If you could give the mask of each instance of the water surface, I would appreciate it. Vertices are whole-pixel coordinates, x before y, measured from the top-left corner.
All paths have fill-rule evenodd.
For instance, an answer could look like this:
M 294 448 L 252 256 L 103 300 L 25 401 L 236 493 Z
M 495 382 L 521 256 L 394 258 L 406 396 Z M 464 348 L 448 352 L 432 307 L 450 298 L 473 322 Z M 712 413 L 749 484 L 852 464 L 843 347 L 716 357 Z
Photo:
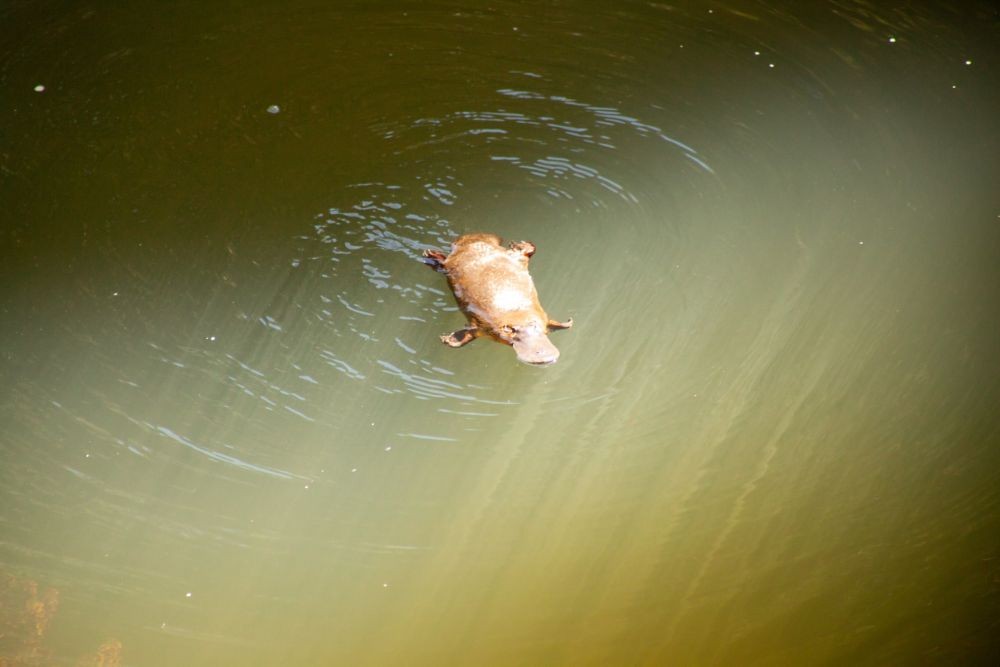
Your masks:
M 1000 540 L 1000 294 L 1000 86 L 996 10 L 986 2 L 960 9 L 928 1 L 893 10 L 847 1 L 823 3 L 398 3 L 172 4 L 11 3 L 0 12 L 2 279 L 0 286 L 0 574 L 4 576 L 0 657 L 25 664 L 72 664 L 104 654 L 133 665 L 304 664 L 972 664 L 996 658 Z M 419 263 L 420 253 L 473 230 L 536 243 L 532 272 L 549 315 L 576 325 L 552 336 L 563 356 L 544 370 L 518 364 L 511 349 L 483 340 L 453 351 L 437 337 L 464 324 L 442 278 Z

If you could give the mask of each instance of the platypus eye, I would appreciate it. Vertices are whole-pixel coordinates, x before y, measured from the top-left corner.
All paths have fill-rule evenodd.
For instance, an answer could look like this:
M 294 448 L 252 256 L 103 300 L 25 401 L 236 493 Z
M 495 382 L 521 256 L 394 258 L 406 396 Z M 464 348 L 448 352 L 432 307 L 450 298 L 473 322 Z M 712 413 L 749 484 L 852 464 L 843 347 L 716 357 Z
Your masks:
M 511 325 L 503 325 L 501 328 L 502 333 L 509 335 L 512 335 L 517 332 L 517 328 Z

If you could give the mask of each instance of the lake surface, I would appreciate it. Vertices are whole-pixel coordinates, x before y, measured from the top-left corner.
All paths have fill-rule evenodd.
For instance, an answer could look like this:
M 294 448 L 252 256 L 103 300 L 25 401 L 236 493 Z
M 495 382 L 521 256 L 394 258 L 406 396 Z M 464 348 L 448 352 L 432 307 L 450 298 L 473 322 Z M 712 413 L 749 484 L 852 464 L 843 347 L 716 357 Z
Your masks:
M 0 375 L 0 662 L 14 664 L 245 665 L 983 664 L 1000 660 L 1000 20 L 994 3 L 913 2 L 894 9 L 861 2 L 741 2 L 147 3 L 11 2 L 0 8 Z M 484 339 L 454 351 L 437 338 L 464 325 L 443 278 L 420 263 L 420 253 L 477 230 L 537 244 L 531 270 L 548 314 L 576 325 L 551 337 L 563 356 L 546 369 L 518 364 L 511 349 Z

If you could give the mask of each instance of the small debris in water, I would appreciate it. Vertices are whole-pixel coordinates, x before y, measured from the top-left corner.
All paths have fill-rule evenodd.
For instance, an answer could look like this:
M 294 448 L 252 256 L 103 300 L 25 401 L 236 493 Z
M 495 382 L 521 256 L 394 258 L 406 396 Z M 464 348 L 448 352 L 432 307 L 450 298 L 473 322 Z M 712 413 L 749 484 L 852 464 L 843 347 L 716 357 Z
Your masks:
M 351 472 L 354 473 L 356 473 L 358 470 L 358 468 L 352 468 Z
M 278 114 L 281 110 L 279 106 L 277 105 L 271 105 L 267 108 L 267 112 L 273 115 L 274 114 Z
M 896 43 L 896 38 L 891 36 L 888 38 L 889 43 Z
M 968 66 L 970 66 L 972 65 L 972 61 L 968 59 L 966 59 L 964 64 Z
M 190 598 L 192 597 L 193 593 L 191 592 L 187 592 L 185 595 L 185 597 Z
M 45 91 L 45 86 L 41 84 L 37 84 L 39 85 L 34 86 L 34 91 L 40 93 Z

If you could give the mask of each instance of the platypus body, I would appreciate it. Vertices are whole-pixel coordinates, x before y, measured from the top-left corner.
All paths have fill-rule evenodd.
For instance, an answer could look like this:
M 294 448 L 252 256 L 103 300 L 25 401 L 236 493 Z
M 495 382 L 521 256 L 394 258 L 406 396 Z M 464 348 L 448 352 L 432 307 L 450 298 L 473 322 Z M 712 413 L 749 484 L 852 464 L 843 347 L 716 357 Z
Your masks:
M 550 319 L 540 304 L 534 284 L 528 270 L 529 259 L 535 252 L 534 244 L 524 241 L 503 245 L 500 237 L 492 234 L 466 234 L 455 240 L 449 254 L 434 250 L 424 250 L 425 263 L 445 274 L 456 301 L 468 320 L 468 326 L 440 337 L 442 341 L 452 347 L 460 347 L 481 336 L 488 336 L 500 342 L 513 346 L 519 360 L 528 364 L 542 365 L 554 363 L 560 354 L 547 335 L 551 330 L 571 328 L 573 321 L 559 322 Z

